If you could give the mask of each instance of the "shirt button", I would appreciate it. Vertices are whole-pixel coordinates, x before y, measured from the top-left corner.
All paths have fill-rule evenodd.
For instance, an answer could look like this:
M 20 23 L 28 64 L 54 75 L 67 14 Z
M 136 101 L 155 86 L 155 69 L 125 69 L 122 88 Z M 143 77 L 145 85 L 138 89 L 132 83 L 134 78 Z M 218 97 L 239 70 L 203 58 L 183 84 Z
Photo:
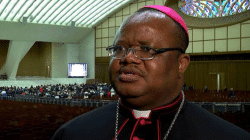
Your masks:
M 143 120 L 140 120 L 140 125 L 144 126 L 146 124 L 145 120 L 141 119 Z
M 134 135 L 133 140 L 143 140 L 145 139 L 141 139 L 136 136 L 135 137 Z
M 140 121 L 140 125 L 145 126 L 143 125 L 150 124 L 151 124 L 151 121 L 147 121 L 143 119 L 141 120 Z

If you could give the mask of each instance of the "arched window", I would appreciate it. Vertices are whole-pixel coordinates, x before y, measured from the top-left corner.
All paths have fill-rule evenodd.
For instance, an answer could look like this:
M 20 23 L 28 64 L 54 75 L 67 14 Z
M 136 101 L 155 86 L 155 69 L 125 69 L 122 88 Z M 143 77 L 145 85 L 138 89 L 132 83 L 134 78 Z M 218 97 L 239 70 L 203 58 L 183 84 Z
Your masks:
M 210 18 L 223 17 L 232 15 L 243 12 L 250 9 L 250 0 L 180 0 L 178 4 L 178 5 L 180 9 L 184 14 L 196 17 L 205 18 Z

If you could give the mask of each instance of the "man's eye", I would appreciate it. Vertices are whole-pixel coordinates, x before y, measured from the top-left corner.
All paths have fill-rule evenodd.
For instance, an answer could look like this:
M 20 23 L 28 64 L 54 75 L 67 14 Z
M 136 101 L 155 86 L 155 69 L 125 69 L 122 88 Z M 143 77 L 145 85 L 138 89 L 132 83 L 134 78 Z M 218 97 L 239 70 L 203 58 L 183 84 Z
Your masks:
M 125 47 L 121 46 L 115 46 L 114 49 L 117 50 L 121 50 Z
M 150 51 L 152 48 L 145 46 L 141 46 L 141 50 L 146 51 Z
M 113 48 L 116 50 L 124 48 L 121 46 L 114 46 Z

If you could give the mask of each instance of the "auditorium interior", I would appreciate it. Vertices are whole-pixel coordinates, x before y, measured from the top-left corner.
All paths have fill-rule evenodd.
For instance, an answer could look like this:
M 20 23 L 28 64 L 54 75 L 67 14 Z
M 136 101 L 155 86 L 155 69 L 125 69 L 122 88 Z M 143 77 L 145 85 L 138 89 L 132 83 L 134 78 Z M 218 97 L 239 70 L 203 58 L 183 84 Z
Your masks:
M 110 58 L 105 48 L 113 44 L 114 37 L 122 22 L 131 14 L 146 5 L 164 5 L 172 8 L 183 18 L 187 26 L 189 34 L 189 45 L 186 51 L 190 56 L 190 63 L 184 74 L 184 83 L 183 90 L 188 100 L 249 132 L 250 132 L 250 44 L 250 0 L 118 0 L 114 2 L 97 0 L 85 1 L 76 1 L 72 0 L 62 1 L 34 1 L 0 0 L 0 115 L 0 139 L 22 140 L 30 139 L 49 140 L 60 126 L 75 117 L 99 107 L 115 101 L 119 98 L 110 84 L 108 70 Z M 86 64 L 86 76 L 74 77 L 69 77 L 69 63 L 76 64 Z

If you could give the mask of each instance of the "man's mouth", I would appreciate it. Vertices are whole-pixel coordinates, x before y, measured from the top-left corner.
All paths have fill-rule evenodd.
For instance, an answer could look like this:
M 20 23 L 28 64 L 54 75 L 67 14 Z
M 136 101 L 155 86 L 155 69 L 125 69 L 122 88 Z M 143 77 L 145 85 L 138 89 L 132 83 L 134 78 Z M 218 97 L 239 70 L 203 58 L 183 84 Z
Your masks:
M 136 75 L 135 72 L 129 71 L 125 71 L 123 72 L 122 73 L 122 74 L 131 75 Z
M 123 73 L 119 75 L 119 80 L 123 81 L 124 82 L 133 82 L 138 80 L 139 78 L 139 76 L 137 75 L 131 74 L 127 74 Z
M 124 82 L 134 82 L 138 80 L 139 80 L 140 74 L 138 70 L 133 70 L 125 68 L 124 68 L 122 69 L 121 69 L 119 77 L 119 81 L 120 80 Z

